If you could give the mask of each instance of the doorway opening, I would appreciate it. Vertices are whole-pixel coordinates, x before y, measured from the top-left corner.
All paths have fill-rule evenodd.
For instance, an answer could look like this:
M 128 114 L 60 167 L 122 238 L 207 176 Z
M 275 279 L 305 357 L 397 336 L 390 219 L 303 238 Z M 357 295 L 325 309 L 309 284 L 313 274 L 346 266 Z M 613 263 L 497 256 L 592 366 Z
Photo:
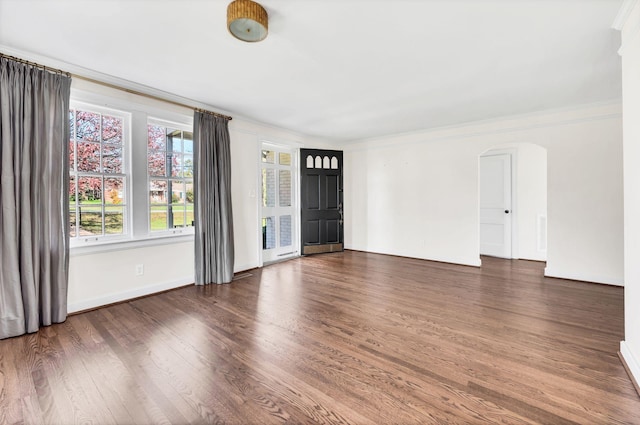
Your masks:
M 479 189 L 480 255 L 485 255 L 504 258 L 546 261 L 547 257 L 547 151 L 543 147 L 528 143 L 519 143 L 492 149 L 479 156 Z

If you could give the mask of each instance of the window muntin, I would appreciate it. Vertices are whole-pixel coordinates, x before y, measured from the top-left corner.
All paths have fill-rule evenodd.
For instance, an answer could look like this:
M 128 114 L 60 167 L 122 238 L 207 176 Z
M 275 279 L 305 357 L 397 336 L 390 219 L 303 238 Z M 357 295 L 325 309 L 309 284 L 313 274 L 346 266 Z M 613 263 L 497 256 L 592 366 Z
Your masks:
M 130 232 L 127 220 L 127 198 L 128 178 L 126 172 L 126 114 L 120 111 L 104 111 L 88 107 L 72 107 L 69 112 L 70 135 L 69 146 L 69 170 L 70 178 L 69 193 L 69 210 L 70 236 L 72 243 L 97 241 L 107 237 L 125 236 Z
M 174 233 L 179 230 L 193 227 L 194 214 L 193 197 L 193 136 L 192 132 L 178 125 L 166 124 L 161 124 L 150 122 L 147 127 L 147 164 L 149 207 L 149 228 L 151 233 L 165 232 L 170 231 Z

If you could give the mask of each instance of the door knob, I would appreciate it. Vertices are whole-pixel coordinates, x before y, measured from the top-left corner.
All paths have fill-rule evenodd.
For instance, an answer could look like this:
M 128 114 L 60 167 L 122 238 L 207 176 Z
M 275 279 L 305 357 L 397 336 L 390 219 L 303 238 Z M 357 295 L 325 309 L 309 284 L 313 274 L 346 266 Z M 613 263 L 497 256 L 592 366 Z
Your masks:
M 508 214 L 511 212 L 508 210 L 503 211 L 507 214 Z

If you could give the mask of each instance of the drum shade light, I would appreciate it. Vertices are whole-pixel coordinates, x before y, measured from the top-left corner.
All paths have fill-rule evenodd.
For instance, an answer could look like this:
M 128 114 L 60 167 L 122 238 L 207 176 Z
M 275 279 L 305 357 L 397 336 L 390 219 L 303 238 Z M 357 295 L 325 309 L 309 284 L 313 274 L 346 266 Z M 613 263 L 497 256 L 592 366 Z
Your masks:
M 255 42 L 263 40 L 267 36 L 268 30 L 268 16 L 266 10 L 259 4 L 250 0 L 235 0 L 228 5 L 227 12 L 227 26 L 230 33 L 238 39 L 247 42 Z

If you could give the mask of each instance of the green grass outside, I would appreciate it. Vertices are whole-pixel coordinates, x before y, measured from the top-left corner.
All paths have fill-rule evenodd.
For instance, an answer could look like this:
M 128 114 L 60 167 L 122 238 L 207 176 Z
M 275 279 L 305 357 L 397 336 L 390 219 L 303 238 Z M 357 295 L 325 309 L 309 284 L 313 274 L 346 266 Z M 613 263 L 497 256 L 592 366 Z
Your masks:
M 89 201 L 83 202 L 78 206 L 81 212 L 80 223 L 81 234 L 85 234 L 102 235 L 102 206 L 100 201 Z M 109 235 L 114 234 L 122 234 L 123 230 L 123 222 L 122 207 L 105 205 L 105 234 Z M 190 226 L 194 219 L 193 204 L 173 204 L 173 227 L 181 227 L 185 225 Z M 167 207 L 163 205 L 152 205 L 150 213 L 150 226 L 152 231 L 156 231 L 167 230 Z M 75 225 L 75 204 L 71 204 L 70 209 L 72 213 L 70 216 L 72 230 Z
M 176 208 L 176 204 L 173 204 L 173 227 L 181 227 L 185 225 L 185 214 L 186 216 L 186 225 L 191 227 L 191 224 L 194 219 L 193 204 L 186 205 L 186 210 L 183 205 L 178 204 L 180 208 Z M 150 223 L 151 231 L 166 230 L 167 228 L 167 208 L 163 206 L 152 206 L 150 214 Z

